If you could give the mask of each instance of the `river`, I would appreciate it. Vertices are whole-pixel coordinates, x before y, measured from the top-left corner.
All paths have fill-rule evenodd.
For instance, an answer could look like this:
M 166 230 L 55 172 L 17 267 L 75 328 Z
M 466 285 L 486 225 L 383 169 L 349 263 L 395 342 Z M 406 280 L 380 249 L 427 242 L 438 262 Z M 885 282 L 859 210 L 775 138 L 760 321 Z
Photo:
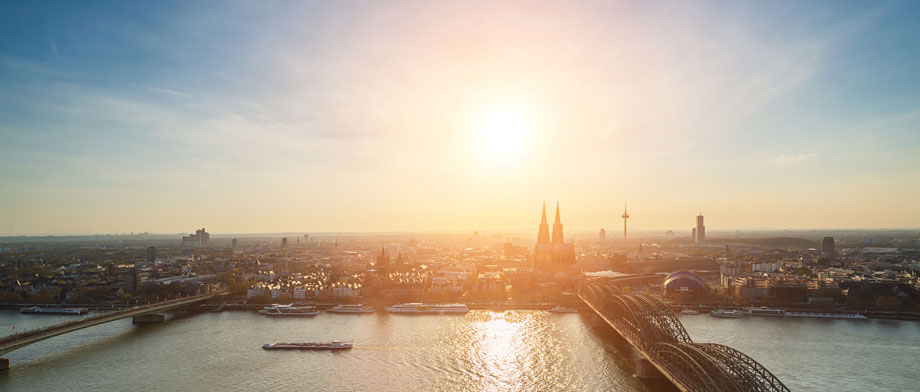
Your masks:
M 219 313 L 170 313 L 166 323 L 135 328 L 127 318 L 50 339 L 7 354 L 13 368 L 0 374 L 0 391 L 51 391 L 270 390 L 353 391 L 378 390 L 421 391 L 645 391 L 657 389 L 633 378 L 630 362 L 610 345 L 610 337 L 591 328 L 589 318 L 578 314 L 552 314 L 542 311 L 474 311 L 462 316 L 346 315 L 324 313 L 313 318 L 270 319 L 251 312 L 230 311 Z M 719 319 L 701 315 L 681 317 L 694 341 L 723 343 L 741 350 L 768 367 L 793 390 L 916 390 L 916 372 L 913 363 L 920 355 L 920 323 L 907 321 L 746 318 L 742 319 Z M 353 340 L 356 348 L 343 352 L 282 352 L 261 350 L 260 345 L 271 342 L 329 341 L 339 339 Z M 14 311 L 0 311 L 0 331 L 21 330 L 59 322 L 57 316 L 21 315 Z

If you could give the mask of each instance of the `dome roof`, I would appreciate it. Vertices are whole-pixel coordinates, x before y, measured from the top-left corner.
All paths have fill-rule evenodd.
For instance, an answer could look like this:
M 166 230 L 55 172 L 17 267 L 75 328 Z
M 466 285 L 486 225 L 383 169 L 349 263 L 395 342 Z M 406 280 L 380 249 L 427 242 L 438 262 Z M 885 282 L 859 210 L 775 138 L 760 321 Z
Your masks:
M 686 287 L 690 290 L 703 290 L 706 286 L 704 279 L 697 274 L 689 271 L 680 271 L 668 275 L 664 282 L 664 289 L 679 289 L 682 287 Z

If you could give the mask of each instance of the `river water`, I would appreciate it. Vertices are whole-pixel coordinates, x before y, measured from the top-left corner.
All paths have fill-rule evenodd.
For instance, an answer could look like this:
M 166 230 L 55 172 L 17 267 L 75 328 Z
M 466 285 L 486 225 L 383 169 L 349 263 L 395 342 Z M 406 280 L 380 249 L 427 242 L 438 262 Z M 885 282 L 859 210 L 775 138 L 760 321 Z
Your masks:
M 351 391 L 387 390 L 412 391 L 646 391 L 659 389 L 633 378 L 631 362 L 613 347 L 608 334 L 591 328 L 589 318 L 578 314 L 552 314 L 542 311 L 474 311 L 462 316 L 346 315 L 324 313 L 313 318 L 270 319 L 251 312 L 230 311 L 219 313 L 170 313 L 166 323 L 137 328 L 125 319 L 62 335 L 7 354 L 14 368 L 0 373 L 0 391 L 51 391 L 270 390 Z M 873 320 L 840 320 L 749 318 L 724 320 L 702 315 L 680 317 L 695 341 L 724 343 L 747 353 L 776 374 L 793 390 L 917 390 L 915 360 L 920 357 L 920 322 Z M 343 352 L 285 352 L 261 350 L 261 344 L 274 342 L 327 341 L 340 339 L 353 340 L 356 348 Z M 59 322 L 57 316 L 21 315 L 13 311 L 0 311 L 0 331 L 21 330 Z

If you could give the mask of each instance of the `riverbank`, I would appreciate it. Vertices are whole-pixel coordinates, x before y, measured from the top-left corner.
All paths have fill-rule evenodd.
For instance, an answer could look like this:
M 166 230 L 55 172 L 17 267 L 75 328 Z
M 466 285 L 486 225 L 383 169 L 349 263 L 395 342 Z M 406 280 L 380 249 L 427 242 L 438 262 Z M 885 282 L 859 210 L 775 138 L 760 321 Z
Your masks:
M 559 305 L 554 303 L 474 303 L 465 303 L 470 309 L 477 310 L 492 310 L 496 311 L 511 310 L 549 310 Z M 221 309 L 222 310 L 260 310 L 271 304 L 199 304 L 180 308 L 184 310 L 194 310 L 209 311 Z M 306 305 L 315 306 L 319 309 L 328 309 L 343 304 L 348 304 L 350 303 L 328 302 L 294 302 L 295 305 Z M 374 303 L 362 303 L 380 310 L 381 309 L 394 305 L 394 302 L 378 302 Z M 582 305 L 575 308 L 587 308 Z

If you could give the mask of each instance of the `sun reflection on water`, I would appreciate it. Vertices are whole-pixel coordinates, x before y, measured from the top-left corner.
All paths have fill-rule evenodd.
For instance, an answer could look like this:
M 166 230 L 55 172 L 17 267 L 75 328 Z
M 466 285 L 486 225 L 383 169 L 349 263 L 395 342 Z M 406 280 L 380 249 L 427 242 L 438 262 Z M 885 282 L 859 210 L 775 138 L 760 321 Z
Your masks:
M 479 385 L 482 391 L 503 390 L 526 390 L 525 385 L 527 374 L 533 366 L 533 343 L 527 340 L 534 340 L 527 327 L 532 325 L 533 314 L 514 312 L 490 312 L 481 314 L 481 319 L 472 324 L 473 332 L 473 363 L 475 370 L 481 377 Z

